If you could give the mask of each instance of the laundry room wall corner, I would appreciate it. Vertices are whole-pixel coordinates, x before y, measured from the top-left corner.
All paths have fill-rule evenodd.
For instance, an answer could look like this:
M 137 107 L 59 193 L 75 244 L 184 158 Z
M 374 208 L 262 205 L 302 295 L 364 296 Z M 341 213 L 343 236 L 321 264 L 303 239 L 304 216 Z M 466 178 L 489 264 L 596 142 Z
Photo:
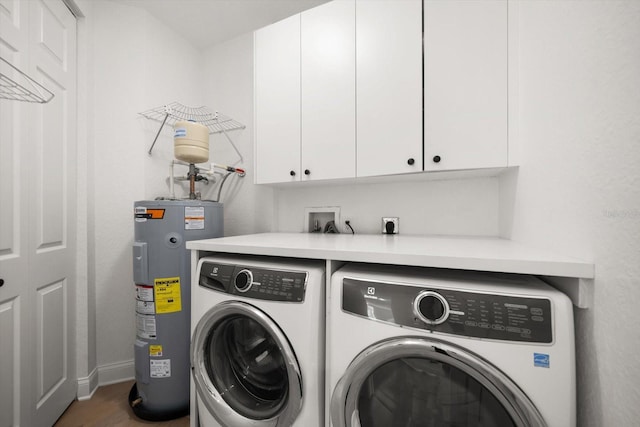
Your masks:
M 273 231 L 274 188 L 254 184 L 255 171 L 253 139 L 254 128 L 253 109 L 253 33 L 248 33 L 205 50 L 203 54 L 205 59 L 203 87 L 207 104 L 246 125 L 246 129 L 228 132 L 228 136 L 233 140 L 242 156 L 242 161 L 231 145 L 223 134 L 211 135 L 211 156 L 214 162 L 244 168 L 248 174 L 243 178 L 234 175 L 226 184 L 221 194 L 221 201 L 224 205 L 224 235 L 228 236 Z M 204 193 L 207 197 L 214 194 L 215 187 Z
M 167 127 L 150 157 L 148 151 L 160 124 L 140 117 L 140 112 L 175 101 L 193 105 L 204 104 L 196 85 L 202 80 L 201 53 L 173 31 L 142 9 L 125 3 L 106 1 L 86 1 L 92 4 L 86 18 L 90 24 L 90 58 L 88 84 L 90 115 L 88 127 L 93 142 L 88 153 L 90 174 L 88 197 L 89 281 L 95 290 L 95 355 L 100 385 L 130 379 L 134 377 L 135 305 L 135 287 L 133 282 L 132 247 L 134 236 L 134 201 L 168 195 L 169 155 L 172 151 L 171 129 Z
M 636 363 L 640 333 L 634 322 L 640 293 L 637 283 L 640 271 L 637 255 L 640 251 L 640 172 L 638 168 L 640 124 L 640 58 L 637 53 L 640 36 L 640 3 L 636 1 L 607 2 L 522 1 L 519 5 L 519 79 L 519 118 L 522 153 L 519 171 L 501 176 L 501 236 L 536 247 L 592 261 L 596 267 L 592 308 L 575 310 L 578 426 L 585 427 L 635 425 L 640 417 L 637 388 L 640 378 L 640 366 Z
M 94 142 L 92 121 L 93 111 L 93 91 L 90 77 L 93 73 L 93 51 L 90 46 L 93 35 L 92 19 L 93 13 L 93 1 L 78 0 L 77 4 L 85 17 L 78 18 L 77 28 L 78 64 L 78 160 L 77 164 L 79 177 L 77 191 L 77 210 L 78 214 L 77 233 L 77 281 L 76 324 L 78 399 L 87 399 L 97 390 L 98 380 L 96 345 L 96 310 L 95 277 L 92 261 L 94 257 L 94 247 L 92 238 L 94 229 L 93 212 L 94 158 Z

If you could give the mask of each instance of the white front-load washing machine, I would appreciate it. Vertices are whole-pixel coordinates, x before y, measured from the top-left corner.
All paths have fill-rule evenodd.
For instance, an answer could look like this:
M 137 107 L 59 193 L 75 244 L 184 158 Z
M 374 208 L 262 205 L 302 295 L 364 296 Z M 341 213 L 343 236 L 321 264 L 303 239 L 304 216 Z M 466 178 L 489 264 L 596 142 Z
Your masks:
M 192 331 L 191 354 L 192 376 L 192 412 L 199 420 L 192 420 L 192 424 L 208 427 L 273 427 L 277 426 L 316 427 L 324 424 L 325 275 L 323 262 L 247 257 L 228 257 L 222 256 L 200 258 L 192 292 Z
M 478 427 L 537 426 L 572 427 L 576 424 L 575 359 L 572 304 L 567 296 L 533 277 L 525 276 L 402 267 L 348 265 L 332 275 L 328 312 L 327 341 L 327 392 L 330 397 L 330 417 L 333 427 L 419 427 Z

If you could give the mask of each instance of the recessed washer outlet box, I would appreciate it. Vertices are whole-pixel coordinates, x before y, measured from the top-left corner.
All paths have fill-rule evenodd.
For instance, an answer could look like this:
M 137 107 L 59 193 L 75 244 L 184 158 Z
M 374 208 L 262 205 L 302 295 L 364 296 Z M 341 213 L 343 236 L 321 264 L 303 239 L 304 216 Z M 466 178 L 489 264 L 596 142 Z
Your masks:
M 311 233 L 316 232 L 323 233 L 329 222 L 333 221 L 335 225 L 335 229 L 339 231 L 340 221 L 340 207 L 307 207 L 305 210 L 305 214 L 304 231 Z

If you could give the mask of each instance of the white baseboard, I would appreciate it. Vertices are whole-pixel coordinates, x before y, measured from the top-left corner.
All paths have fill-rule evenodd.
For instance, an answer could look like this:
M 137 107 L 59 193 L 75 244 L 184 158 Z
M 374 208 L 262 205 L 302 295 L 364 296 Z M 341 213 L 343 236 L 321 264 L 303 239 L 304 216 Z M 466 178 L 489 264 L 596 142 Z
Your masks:
M 125 361 L 103 365 L 93 369 L 91 373 L 86 377 L 78 378 L 77 383 L 77 400 L 81 401 L 88 400 L 93 396 L 98 387 L 130 380 L 135 378 L 135 367 L 134 360 Z
M 79 401 L 86 400 L 90 399 L 98 387 L 98 368 L 94 368 L 90 374 L 86 377 L 78 378 L 77 383 L 77 398 Z
M 126 361 L 118 362 L 100 366 L 98 368 L 98 385 L 101 386 L 127 381 L 135 378 L 135 367 L 134 360 L 133 359 Z

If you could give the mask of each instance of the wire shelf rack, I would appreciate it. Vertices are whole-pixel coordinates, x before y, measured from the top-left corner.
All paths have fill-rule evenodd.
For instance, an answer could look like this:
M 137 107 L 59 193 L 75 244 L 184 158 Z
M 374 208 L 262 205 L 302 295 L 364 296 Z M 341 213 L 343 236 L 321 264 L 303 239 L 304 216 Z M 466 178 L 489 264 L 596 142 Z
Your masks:
M 139 114 L 148 119 L 172 126 L 178 121 L 185 120 L 192 120 L 208 127 L 210 134 L 220 133 L 226 131 L 230 131 L 238 129 L 243 129 L 247 126 L 231 118 L 217 112 L 213 113 L 206 106 L 196 107 L 190 107 L 177 102 L 172 103 L 145 111 Z
M 7 70 L 12 72 L 13 78 L 0 71 L 0 99 L 4 99 L 28 102 L 37 103 L 46 103 L 53 99 L 54 94 L 0 56 L 0 63 L 1 69 Z
M 207 126 L 210 134 L 223 133 L 225 137 L 232 146 L 238 155 L 241 161 L 244 161 L 243 156 L 238 149 L 227 133 L 229 131 L 241 129 L 246 129 L 245 125 L 231 118 L 217 112 L 213 113 L 206 106 L 196 107 L 192 107 L 176 102 L 138 113 L 147 119 L 161 123 L 160 127 L 150 148 L 147 154 L 151 155 L 154 146 L 165 124 L 173 127 L 177 121 L 190 120 Z

